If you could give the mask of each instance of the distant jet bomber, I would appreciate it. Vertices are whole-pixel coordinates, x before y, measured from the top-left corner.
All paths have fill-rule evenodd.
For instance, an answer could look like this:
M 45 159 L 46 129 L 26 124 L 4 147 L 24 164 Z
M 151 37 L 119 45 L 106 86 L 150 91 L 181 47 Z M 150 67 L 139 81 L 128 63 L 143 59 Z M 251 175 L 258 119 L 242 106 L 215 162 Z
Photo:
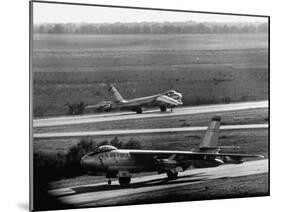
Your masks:
M 150 96 L 143 97 L 127 100 L 125 100 L 114 86 L 110 86 L 109 90 L 113 95 L 116 101 L 112 102 L 111 109 L 129 110 L 134 111 L 139 114 L 142 113 L 144 107 L 153 107 L 158 106 L 162 112 L 166 111 L 167 108 L 171 108 L 171 112 L 174 107 L 175 107 L 183 104 L 182 99 L 182 94 L 177 92 L 173 90 L 170 90 L 164 93 Z
M 212 120 L 204 137 L 197 151 L 174 151 L 152 150 L 139 150 L 117 149 L 116 147 L 109 145 L 104 145 L 97 148 L 92 152 L 82 157 L 81 162 L 82 167 L 88 171 L 88 173 L 93 175 L 104 174 L 108 179 L 108 184 L 111 184 L 111 178 L 118 178 L 121 186 L 126 186 L 130 184 L 132 173 L 155 171 L 159 173 L 167 173 L 168 179 L 173 179 L 177 178 L 179 172 L 181 172 L 191 167 L 198 168 L 216 167 L 226 163 L 235 164 L 243 163 L 242 157 L 255 157 L 264 158 L 260 155 L 248 154 L 220 153 L 221 149 L 231 148 L 235 150 L 236 146 L 218 146 L 218 136 L 221 117 L 215 116 Z
M 110 86 L 108 90 L 112 95 L 114 97 L 114 101 L 104 101 L 97 103 L 99 104 L 85 106 L 81 112 L 79 111 L 75 114 L 82 114 L 84 110 L 84 109 L 89 110 L 95 110 L 98 112 L 108 112 L 114 110 L 129 110 L 134 111 L 139 114 L 143 112 L 143 108 L 152 107 L 160 107 L 161 112 L 163 112 L 167 110 L 167 108 L 170 108 L 171 110 L 177 106 L 181 105 L 183 104 L 182 99 L 182 94 L 177 92 L 173 90 L 170 90 L 164 93 L 150 96 L 143 97 L 127 100 L 125 100 L 114 86 Z M 75 113 L 70 113 L 73 114 Z

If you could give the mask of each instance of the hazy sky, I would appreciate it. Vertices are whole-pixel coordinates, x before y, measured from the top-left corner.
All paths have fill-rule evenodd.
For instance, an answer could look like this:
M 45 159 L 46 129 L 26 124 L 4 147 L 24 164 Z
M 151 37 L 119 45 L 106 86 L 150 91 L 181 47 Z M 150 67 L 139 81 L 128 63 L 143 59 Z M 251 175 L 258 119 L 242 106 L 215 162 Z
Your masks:
M 88 6 L 75 5 L 53 4 L 35 2 L 33 15 L 34 19 L 34 23 L 79 23 L 83 22 L 96 23 L 103 23 L 126 22 L 163 22 L 167 21 L 171 22 L 178 21 L 191 21 L 189 20 L 200 22 L 264 22 L 268 20 L 266 18 L 256 17 L 242 16 L 226 15 L 204 14 L 197 13 L 177 12 L 158 11 L 134 9 L 115 8 Z

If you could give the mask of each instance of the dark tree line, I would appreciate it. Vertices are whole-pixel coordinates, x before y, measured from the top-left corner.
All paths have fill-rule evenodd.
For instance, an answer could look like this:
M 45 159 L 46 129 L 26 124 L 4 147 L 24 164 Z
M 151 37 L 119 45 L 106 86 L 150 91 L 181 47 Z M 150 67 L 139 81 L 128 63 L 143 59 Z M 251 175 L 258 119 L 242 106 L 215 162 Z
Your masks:
M 34 27 L 34 33 L 46 34 L 210 34 L 233 33 L 268 33 L 268 23 L 243 23 L 207 23 L 185 22 L 166 22 L 162 23 L 150 22 L 144 22 L 140 23 L 109 23 L 95 24 L 91 23 L 77 24 L 72 23 L 62 24 L 36 24 Z

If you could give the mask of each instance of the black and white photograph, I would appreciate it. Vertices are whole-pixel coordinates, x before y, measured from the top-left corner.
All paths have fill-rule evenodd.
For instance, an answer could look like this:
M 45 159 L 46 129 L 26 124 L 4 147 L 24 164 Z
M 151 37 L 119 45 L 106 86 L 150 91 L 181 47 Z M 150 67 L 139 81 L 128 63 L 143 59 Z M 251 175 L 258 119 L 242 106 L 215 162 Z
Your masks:
M 30 1 L 30 175 L 30 208 L 34 211 L 180 202 L 249 197 L 269 196 L 269 81 L 270 77 L 269 62 L 269 38 L 270 16 L 255 14 L 238 14 L 170 9 L 152 8 L 123 6 Z

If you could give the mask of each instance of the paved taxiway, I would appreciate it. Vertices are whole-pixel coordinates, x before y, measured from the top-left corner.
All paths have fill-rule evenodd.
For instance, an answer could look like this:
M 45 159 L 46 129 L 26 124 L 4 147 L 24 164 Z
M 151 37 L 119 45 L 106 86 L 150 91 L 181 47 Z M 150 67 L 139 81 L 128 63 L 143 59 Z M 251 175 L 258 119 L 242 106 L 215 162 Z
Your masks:
M 131 186 L 127 188 L 121 188 L 117 181 L 113 181 L 111 187 L 105 183 L 102 183 L 59 189 L 49 191 L 49 193 L 55 196 L 60 200 L 65 203 L 71 204 L 78 207 L 95 206 L 103 205 L 104 201 L 121 198 L 137 194 L 144 194 L 150 192 L 158 192 L 167 189 L 175 188 L 182 189 L 182 186 L 191 184 L 202 183 L 212 179 L 218 179 L 235 177 L 266 173 L 268 172 L 268 159 L 261 160 L 251 161 L 236 165 L 236 164 L 225 165 L 213 168 L 197 169 L 186 170 L 185 172 L 181 172 L 178 179 L 169 181 L 166 180 L 166 174 L 132 178 Z
M 250 102 L 238 103 L 226 104 L 210 105 L 206 106 L 184 107 L 177 108 L 172 112 L 159 112 L 159 110 L 154 110 L 146 111 L 142 114 L 137 114 L 134 112 L 125 112 L 90 115 L 59 117 L 41 119 L 37 119 L 33 120 L 33 126 L 37 127 L 59 126 L 77 124 L 92 123 L 108 121 L 124 120 L 133 119 L 151 118 L 160 117 L 179 116 L 183 115 L 204 113 L 215 112 L 219 112 L 240 110 L 251 109 L 264 108 L 268 107 L 268 101 L 258 101 L 254 102 Z
M 145 129 L 141 129 L 119 130 L 111 130 L 89 131 L 70 132 L 48 133 L 42 133 L 34 134 L 33 137 L 36 138 L 67 138 L 74 137 L 93 136 L 97 137 L 98 136 L 114 136 L 135 135 L 151 134 L 168 133 L 177 133 L 184 132 L 199 131 L 203 131 L 207 130 L 207 126 L 201 126 L 197 127 L 187 127 L 171 128 L 167 128 Z M 221 125 L 220 130 L 230 130 L 251 129 L 264 129 L 268 128 L 268 124 L 250 124 L 248 125 L 228 125 L 222 126 Z

